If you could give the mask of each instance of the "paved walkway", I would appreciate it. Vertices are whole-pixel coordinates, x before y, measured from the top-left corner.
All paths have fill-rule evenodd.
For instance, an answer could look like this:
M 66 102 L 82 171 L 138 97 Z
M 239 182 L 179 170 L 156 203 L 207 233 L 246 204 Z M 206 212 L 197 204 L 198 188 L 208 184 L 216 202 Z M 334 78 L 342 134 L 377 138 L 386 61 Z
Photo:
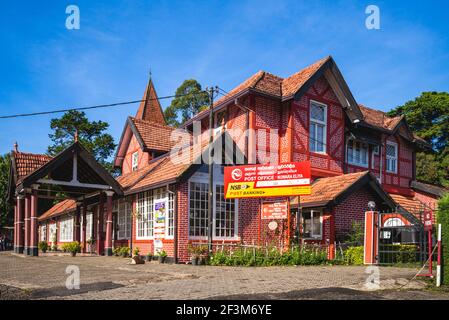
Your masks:
M 232 296 L 257 295 L 274 296 L 294 291 L 322 288 L 345 288 L 359 290 L 366 290 L 365 284 L 368 275 L 365 267 L 343 266 L 257 267 L 220 267 L 162 264 L 153 262 L 142 265 L 129 265 L 129 259 L 114 257 L 75 257 L 63 256 L 25 257 L 9 253 L 0 253 L 0 286 L 3 298 L 7 298 L 7 294 L 16 292 L 19 296 L 25 292 L 25 297 L 37 299 L 201 299 Z M 396 288 L 408 282 L 416 274 L 416 269 L 386 267 L 380 267 L 381 288 Z M 80 272 L 80 289 L 68 290 L 65 285 L 67 279 L 66 268 L 72 265 L 78 267 Z M 409 286 L 423 286 L 418 282 L 412 282 Z

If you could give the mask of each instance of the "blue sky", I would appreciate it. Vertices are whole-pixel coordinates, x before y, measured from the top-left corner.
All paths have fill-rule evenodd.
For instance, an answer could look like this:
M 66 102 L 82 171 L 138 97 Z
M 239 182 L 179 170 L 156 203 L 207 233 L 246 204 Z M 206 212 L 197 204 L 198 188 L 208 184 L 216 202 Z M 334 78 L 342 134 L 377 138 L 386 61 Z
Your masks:
M 87 106 L 139 99 L 142 97 L 151 67 L 157 92 L 160 96 L 172 94 L 184 79 L 195 78 L 204 86 L 218 85 L 227 91 L 260 69 L 282 76 L 287 76 L 323 57 L 333 55 L 357 101 L 377 109 L 388 110 L 417 96 L 423 91 L 449 91 L 449 23 L 447 17 L 449 6 L 447 1 L 301 1 L 154 1 L 15 1 L 11 4 L 3 0 L 0 5 L 0 115 L 40 111 L 79 106 Z M 22 151 L 42 153 L 48 145 L 49 121 L 54 115 L 12 119 L 0 119 L 0 154 L 8 152 L 16 140 Z M 110 132 L 118 142 L 127 115 L 134 115 L 138 105 L 87 111 L 89 119 L 100 119 L 110 123 Z M 365 29 L 365 8 L 371 3 L 380 7 L 381 30 Z M 79 5 L 81 16 L 81 30 L 65 29 L 66 6 L 70 4 Z M 164 107 L 170 103 L 166 100 L 161 102 Z

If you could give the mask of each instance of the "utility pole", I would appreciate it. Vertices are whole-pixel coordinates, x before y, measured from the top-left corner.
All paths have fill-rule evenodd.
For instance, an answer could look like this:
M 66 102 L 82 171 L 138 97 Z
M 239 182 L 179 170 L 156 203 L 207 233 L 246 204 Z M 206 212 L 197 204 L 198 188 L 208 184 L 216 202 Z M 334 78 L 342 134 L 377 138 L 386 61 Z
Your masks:
M 208 195 L 208 251 L 210 255 L 212 252 L 212 246 L 213 224 L 213 180 L 214 182 L 213 173 L 213 168 L 214 170 L 213 161 L 213 150 L 212 146 L 214 137 L 213 136 L 213 117 L 214 119 L 213 106 L 214 94 L 217 88 L 211 87 L 209 90 L 210 99 L 209 122 L 209 138 L 208 161 L 208 172 L 209 176 Z

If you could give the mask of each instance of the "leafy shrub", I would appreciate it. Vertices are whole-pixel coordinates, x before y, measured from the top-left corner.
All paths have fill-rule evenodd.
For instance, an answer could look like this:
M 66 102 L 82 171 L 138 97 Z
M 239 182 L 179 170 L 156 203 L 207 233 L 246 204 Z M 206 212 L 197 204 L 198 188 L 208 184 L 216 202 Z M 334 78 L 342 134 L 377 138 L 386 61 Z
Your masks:
M 344 259 L 347 264 L 352 265 L 361 265 L 363 264 L 364 256 L 364 247 L 362 246 L 356 246 L 354 247 L 350 247 L 345 250 L 344 255 Z
M 282 252 L 275 247 L 269 248 L 254 249 L 252 248 L 231 250 L 219 250 L 213 253 L 209 261 L 210 265 L 243 266 L 268 266 L 291 265 L 319 265 L 328 263 L 327 255 L 327 251 L 317 247 L 295 247 L 290 250 Z
M 417 245 L 411 244 L 389 244 L 385 245 L 381 245 L 382 251 L 380 254 L 380 261 L 385 261 L 389 263 L 414 263 L 419 261 L 419 251 Z
M 124 247 L 120 247 L 119 251 L 119 255 L 123 257 L 125 257 L 125 258 L 130 256 L 130 251 L 131 251 L 129 247 L 128 247 L 122 246 Z
M 113 249 L 113 255 L 115 256 L 119 256 L 120 254 L 121 247 L 116 247 L 114 248 Z
M 133 255 L 135 256 L 139 256 L 140 250 L 137 246 L 133 251 Z
M 46 252 L 48 249 L 48 243 L 45 241 L 40 241 L 38 244 L 38 249 L 42 251 L 42 252 Z
M 158 256 L 161 257 L 167 257 L 167 252 L 165 250 L 161 250 L 160 252 L 159 250 Z
M 438 208 L 437 221 L 441 226 L 441 232 L 442 240 L 441 238 L 442 252 L 442 283 L 449 286 L 449 194 L 447 194 L 441 198 L 438 203 Z
M 62 246 L 64 252 L 76 253 L 80 252 L 81 248 L 81 246 L 79 242 L 78 241 L 74 241 L 72 242 L 64 243 Z

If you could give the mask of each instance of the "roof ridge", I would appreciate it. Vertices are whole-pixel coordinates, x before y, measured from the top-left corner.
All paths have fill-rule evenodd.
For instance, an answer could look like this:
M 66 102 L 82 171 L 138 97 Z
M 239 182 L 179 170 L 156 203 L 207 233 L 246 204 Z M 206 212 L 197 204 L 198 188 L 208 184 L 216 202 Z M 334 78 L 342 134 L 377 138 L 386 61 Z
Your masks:
M 134 121 L 137 121 L 153 125 L 161 127 L 164 127 L 172 129 L 176 129 L 176 128 L 166 124 L 162 124 L 154 121 L 149 120 L 141 119 L 135 117 L 129 116 L 130 119 Z
M 166 153 L 159 157 L 151 160 L 153 161 L 154 159 L 156 163 L 156 159 L 161 160 L 160 162 L 156 164 L 156 165 L 145 172 L 135 181 L 126 188 L 126 189 L 130 189 L 145 178 L 152 172 L 157 168 L 168 159 L 162 159 L 170 153 Z M 148 164 L 149 164 L 152 162 L 150 161 Z
M 21 151 L 17 151 L 13 150 L 12 152 L 15 154 L 21 154 L 28 155 L 41 156 L 49 158 L 54 158 L 51 156 L 49 156 L 45 154 L 35 153 L 25 152 Z

